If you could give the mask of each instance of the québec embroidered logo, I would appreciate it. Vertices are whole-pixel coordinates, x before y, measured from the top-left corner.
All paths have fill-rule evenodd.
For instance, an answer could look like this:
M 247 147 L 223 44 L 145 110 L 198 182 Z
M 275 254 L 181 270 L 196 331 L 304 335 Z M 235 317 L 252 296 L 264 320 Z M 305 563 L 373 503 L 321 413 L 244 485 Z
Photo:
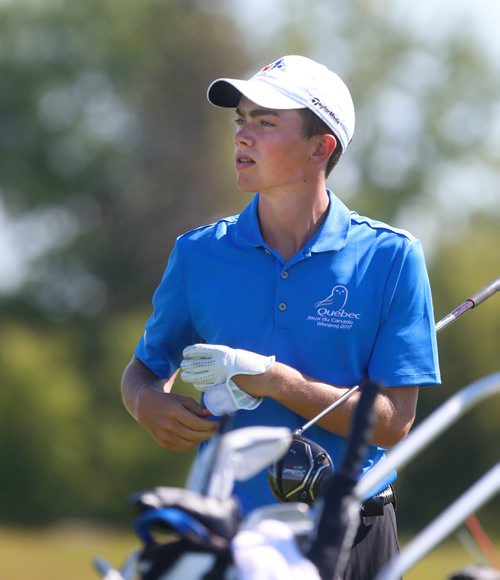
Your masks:
M 317 325 L 337 329 L 343 329 L 348 330 L 352 328 L 355 320 L 359 320 L 362 314 L 346 310 L 346 306 L 348 302 L 349 292 L 347 288 L 343 285 L 335 285 L 327 296 L 323 299 L 316 302 L 313 306 L 316 312 L 315 316 L 309 315 L 307 320 L 315 321 Z
M 331 306 L 334 310 L 338 310 L 344 307 L 347 301 L 348 295 L 348 291 L 346 287 L 342 285 L 336 285 L 332 290 L 330 294 L 324 299 L 317 302 L 314 306 L 316 308 Z

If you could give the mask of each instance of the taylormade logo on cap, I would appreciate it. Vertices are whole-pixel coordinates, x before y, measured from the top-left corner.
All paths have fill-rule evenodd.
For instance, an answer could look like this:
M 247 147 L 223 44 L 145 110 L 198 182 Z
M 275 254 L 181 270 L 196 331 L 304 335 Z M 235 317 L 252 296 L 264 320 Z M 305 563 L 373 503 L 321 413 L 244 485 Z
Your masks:
M 355 112 L 350 92 L 340 77 L 323 65 L 303 56 L 291 55 L 282 57 L 266 66 L 248 80 L 228 79 L 229 78 L 218 79 L 211 84 L 208 90 L 208 100 L 219 107 L 236 107 L 242 95 L 261 106 L 273 109 L 288 109 L 309 108 L 331 128 L 345 150 L 352 138 L 355 125 Z
M 340 121 L 333 111 L 332 111 L 317 98 L 313 96 L 312 103 L 315 107 L 316 106 L 328 115 L 331 116 L 335 123 L 340 124 Z

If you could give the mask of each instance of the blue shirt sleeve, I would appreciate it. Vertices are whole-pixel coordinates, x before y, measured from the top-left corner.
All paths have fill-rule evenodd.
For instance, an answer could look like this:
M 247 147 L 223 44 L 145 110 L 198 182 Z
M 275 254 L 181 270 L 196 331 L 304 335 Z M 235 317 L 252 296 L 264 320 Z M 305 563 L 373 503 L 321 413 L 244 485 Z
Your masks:
M 153 296 L 153 312 L 145 326 L 145 330 L 134 352 L 135 356 L 153 372 L 158 378 L 169 378 L 179 367 L 182 357 L 183 347 L 201 341 L 193 325 L 186 295 L 179 248 L 176 244 L 169 258 L 168 264 L 162 279 Z
M 405 245 L 398 259 L 394 261 L 385 289 L 385 306 L 380 326 L 369 363 L 369 374 L 371 378 L 389 386 L 417 385 L 422 386 L 440 383 L 440 377 L 435 325 L 431 291 L 423 253 L 419 239 L 414 239 Z

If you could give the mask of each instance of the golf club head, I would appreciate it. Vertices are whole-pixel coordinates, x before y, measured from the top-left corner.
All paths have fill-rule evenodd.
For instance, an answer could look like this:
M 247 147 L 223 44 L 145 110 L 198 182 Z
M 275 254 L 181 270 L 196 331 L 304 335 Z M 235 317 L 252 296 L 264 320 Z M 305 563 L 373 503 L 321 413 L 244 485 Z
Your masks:
M 231 496 L 235 481 L 243 481 L 252 477 L 284 454 L 290 445 L 292 438 L 291 431 L 284 427 L 266 427 L 256 426 L 238 429 L 224 434 L 216 441 L 211 441 L 203 450 L 193 465 L 187 483 L 187 488 L 196 491 L 200 491 L 200 481 L 208 481 L 204 491 L 207 496 L 223 500 Z
M 213 474 L 208 487 L 207 494 L 212 497 L 223 499 L 231 496 L 235 481 L 244 481 L 252 477 L 282 456 L 288 448 L 292 439 L 291 431 L 287 428 L 275 427 L 263 427 L 258 426 L 239 429 L 225 434 L 213 470 Z
M 268 468 L 268 481 L 273 494 L 280 502 L 303 502 L 310 506 L 320 496 L 325 485 L 333 477 L 333 463 L 331 457 L 320 445 L 301 435 L 293 434 L 291 444 L 285 454 Z

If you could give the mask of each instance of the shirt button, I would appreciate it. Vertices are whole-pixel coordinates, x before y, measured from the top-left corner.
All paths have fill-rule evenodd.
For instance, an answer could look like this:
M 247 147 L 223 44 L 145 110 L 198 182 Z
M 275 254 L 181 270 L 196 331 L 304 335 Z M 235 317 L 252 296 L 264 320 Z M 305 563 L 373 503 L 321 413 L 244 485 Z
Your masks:
M 287 304 L 283 302 L 281 302 L 278 307 L 280 311 L 285 311 L 287 308 Z
M 282 279 L 284 279 L 288 278 L 288 271 L 282 271 L 280 275 Z

